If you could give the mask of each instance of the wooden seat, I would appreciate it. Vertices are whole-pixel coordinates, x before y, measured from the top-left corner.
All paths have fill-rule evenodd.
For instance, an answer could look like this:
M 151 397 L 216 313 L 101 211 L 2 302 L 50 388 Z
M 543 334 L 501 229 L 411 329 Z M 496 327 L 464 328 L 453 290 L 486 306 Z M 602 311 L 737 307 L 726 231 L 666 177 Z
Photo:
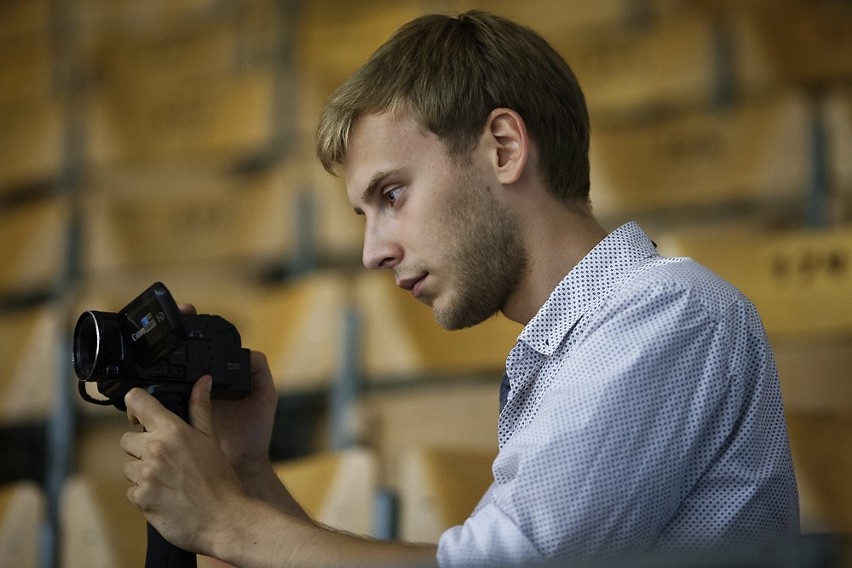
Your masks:
M 273 136 L 276 69 L 273 65 L 280 16 L 272 3 L 262 2 L 220 10 L 208 3 L 188 2 L 164 3 L 156 2 L 137 7 L 104 5 L 100 10 L 92 8 L 83 19 L 91 53 L 91 63 L 101 78 L 92 93 L 88 127 L 91 155 L 96 164 L 165 162 L 200 157 L 239 162 L 249 155 L 267 150 Z
M 564 33 L 552 39 L 552 44 L 566 60 L 578 78 L 585 94 L 589 111 L 595 124 L 639 118 L 662 109 L 706 108 L 714 102 L 724 72 L 718 60 L 717 33 L 712 20 L 691 14 L 652 19 L 647 25 L 596 30 L 592 33 Z
M 361 535 L 373 535 L 374 498 L 377 487 L 377 463 L 371 451 L 361 448 L 353 448 L 338 452 L 321 453 L 275 464 L 276 472 L 297 501 L 314 520 L 334 528 Z M 198 568 L 217 568 L 230 565 L 208 557 L 198 556 Z
M 348 450 L 321 453 L 276 464 L 276 472 L 293 496 L 314 520 L 335 528 L 362 535 L 373 535 L 375 493 L 378 487 L 378 463 L 373 451 L 363 448 L 353 448 Z
M 369 58 L 370 54 L 389 38 L 394 31 L 407 22 L 424 13 L 424 4 L 417 0 L 361 0 L 343 3 L 332 0 L 317 0 L 302 5 L 295 41 L 296 56 L 300 63 L 298 78 L 299 113 L 297 117 L 299 132 L 308 139 L 313 138 L 322 107 L 331 93 Z M 328 37 L 334 37 L 335 41 L 328 41 Z
M 57 198 L 39 200 L 0 210 L 0 240 L 3 244 L 0 254 L 0 292 L 7 294 L 26 293 L 36 289 L 50 289 L 54 287 L 64 268 L 69 230 L 69 212 L 66 200 Z
M 63 531 L 64 555 L 63 568 L 80 566 L 107 567 L 139 566 L 144 557 L 147 544 L 144 519 L 126 500 L 127 483 L 121 473 L 126 457 L 119 445 L 121 435 L 131 429 L 123 415 L 114 410 L 109 416 L 87 419 L 79 437 L 76 469 L 79 473 L 72 478 L 63 492 L 62 505 L 62 522 L 72 524 Z M 276 472 L 297 500 L 316 521 L 357 534 L 373 535 L 374 495 L 378 486 L 378 463 L 373 451 L 363 448 L 354 448 L 343 451 L 320 453 L 275 464 Z M 209 559 L 199 559 L 199 565 L 218 565 Z M 85 563 L 90 558 L 93 564 Z
M 28 98 L 0 104 L 0 154 L 3 158 L 0 162 L 0 193 L 31 185 L 40 185 L 55 179 L 63 163 L 63 112 L 57 100 L 42 96 Z
M 807 411 L 791 410 L 787 411 L 787 424 L 799 488 L 803 530 L 807 532 L 827 532 L 852 533 L 852 485 L 849 481 L 852 477 L 852 399 L 846 394 L 846 409 Z
M 0 4 L 0 37 L 6 37 L 37 32 L 47 32 L 50 24 L 50 13 L 48 0 L 8 0 Z
M 816 333 L 833 334 L 852 331 L 852 304 L 848 300 L 852 282 L 852 229 L 843 227 L 819 231 L 759 232 L 739 231 L 723 232 L 707 231 L 679 232 L 656 236 L 661 252 L 671 256 L 690 256 L 712 269 L 741 289 L 756 304 L 770 336 L 809 336 Z
M 738 6 L 737 47 L 741 53 L 744 47 L 748 48 L 747 60 L 751 70 L 758 66 L 763 79 L 795 84 L 822 85 L 835 81 L 843 81 L 852 76 L 852 8 L 846 3 L 829 0 L 820 0 L 804 4 L 792 1 L 775 2 L 771 5 L 753 2 Z M 745 81 L 751 80 L 746 69 L 738 74 Z
M 5 62 L 0 69 L 0 105 L 13 101 L 35 97 L 47 97 L 52 91 L 53 71 L 53 61 L 49 35 L 45 29 L 38 32 L 19 34 L 5 37 L 0 33 L 0 57 Z
M 370 272 L 359 276 L 356 286 L 357 301 L 361 313 L 363 328 L 363 368 L 369 380 L 377 383 L 446 374 L 460 375 L 481 373 L 502 376 L 506 357 L 515 344 L 522 327 L 500 315 L 472 328 L 455 331 L 444 330 L 434 320 L 431 309 L 415 299 L 408 293 L 397 287 L 389 274 Z
M 106 86 L 92 98 L 89 127 L 91 134 L 91 155 L 98 164 L 123 163 L 160 163 L 183 159 L 205 157 L 227 162 L 239 162 L 251 154 L 265 150 L 271 140 L 273 93 L 273 78 L 271 74 L 257 71 L 228 77 L 210 78 L 173 85 L 146 84 L 128 79 Z
M 45 565 L 41 557 L 40 534 L 45 517 L 45 497 L 42 489 L 32 482 L 22 481 L 0 485 L 0 565 L 9 567 L 34 568 Z
M 400 535 L 402 539 L 414 542 L 437 542 L 443 532 L 450 527 L 461 524 L 467 519 L 493 480 L 491 465 L 496 454 L 487 450 L 431 448 L 412 448 L 406 452 L 400 472 L 401 476 L 398 483 L 400 504 Z
M 831 91 L 825 100 L 822 117 L 822 122 L 827 132 L 827 152 L 828 164 L 832 185 L 837 193 L 845 196 L 847 202 L 852 196 L 852 162 L 849 158 L 852 153 L 852 88 L 838 88 Z M 844 204 L 842 213 L 849 215 L 849 204 Z
M 128 483 L 118 472 L 113 478 L 104 477 L 74 476 L 67 480 L 62 492 L 60 507 L 60 567 L 65 568 L 133 568 L 144 565 L 147 546 L 147 533 L 144 517 L 126 498 Z
M 438 448 L 462 451 L 475 450 L 484 454 L 497 455 L 497 424 L 499 409 L 499 375 L 475 381 L 459 375 L 441 382 L 406 386 L 402 388 L 368 390 L 362 397 L 360 408 L 364 442 L 376 452 L 381 465 L 382 485 L 396 491 L 402 490 L 399 484 L 405 477 L 403 470 L 406 452 L 413 448 Z
M 281 183 L 280 172 L 272 171 L 245 178 L 223 174 L 190 164 L 183 166 L 101 170 L 93 181 L 93 191 L 85 195 L 85 213 L 87 221 L 85 265 L 93 271 L 144 266 L 167 266 L 187 262 L 227 260 L 231 262 L 280 262 L 291 254 L 294 238 L 293 222 L 287 187 Z
M 709 112 L 688 114 L 641 127 L 596 131 L 590 152 L 592 193 L 596 212 L 603 216 L 627 216 L 651 210 L 675 211 L 679 208 L 702 207 L 737 202 L 802 199 L 811 171 L 809 138 L 811 119 L 806 101 L 793 95 L 755 104 Z
M 60 322 L 58 313 L 52 306 L 46 306 L 0 313 L 0 361 L 4 362 L 0 376 L 0 424 L 11 424 L 45 420 L 50 416 L 57 388 L 55 381 L 59 371 L 59 356 Z
M 314 155 L 293 159 L 288 168 L 289 173 L 288 182 L 297 195 L 294 212 L 300 209 L 298 223 L 302 224 L 302 231 L 308 229 L 307 234 L 302 234 L 302 245 L 315 256 L 312 260 L 325 264 L 357 265 L 361 260 L 364 224 L 360 217 L 356 215 L 347 199 L 343 180 L 326 172 Z
M 291 392 L 325 390 L 340 372 L 344 348 L 344 335 L 346 311 L 351 304 L 348 290 L 351 280 L 334 271 L 317 271 L 307 276 L 280 285 L 258 289 L 246 306 L 244 327 L 241 331 L 244 345 L 265 353 L 279 392 Z

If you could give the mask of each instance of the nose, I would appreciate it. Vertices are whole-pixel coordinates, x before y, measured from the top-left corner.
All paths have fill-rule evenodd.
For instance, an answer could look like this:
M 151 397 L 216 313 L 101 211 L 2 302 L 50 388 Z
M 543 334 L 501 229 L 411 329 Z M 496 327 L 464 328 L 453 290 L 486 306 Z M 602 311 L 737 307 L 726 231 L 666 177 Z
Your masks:
M 365 267 L 376 270 L 393 268 L 401 260 L 401 248 L 398 243 L 387 234 L 387 228 L 368 221 L 365 227 L 364 236 L 364 242 L 362 256 L 362 261 Z

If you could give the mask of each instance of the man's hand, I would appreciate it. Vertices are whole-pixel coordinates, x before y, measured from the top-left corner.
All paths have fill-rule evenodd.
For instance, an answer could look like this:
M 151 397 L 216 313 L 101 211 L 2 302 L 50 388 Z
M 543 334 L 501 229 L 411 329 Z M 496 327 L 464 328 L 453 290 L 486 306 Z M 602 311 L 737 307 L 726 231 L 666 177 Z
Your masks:
M 127 491 L 128 500 L 145 514 L 146 519 L 168 540 L 180 548 L 197 552 L 209 549 L 209 543 L 215 541 L 217 533 L 234 521 L 229 514 L 245 496 L 240 481 L 216 440 L 210 401 L 211 377 L 205 376 L 194 385 L 190 402 L 190 425 L 162 405 L 148 392 L 137 388 L 130 391 L 125 398 L 130 421 L 144 426 L 145 432 L 128 432 L 121 438 L 121 447 L 132 459 L 124 466 L 124 476 L 134 484 Z
M 251 352 L 251 380 L 252 392 L 247 398 L 240 400 L 212 400 L 213 431 L 222 451 L 243 482 L 252 483 L 259 471 L 268 467 L 268 453 L 271 439 L 277 401 L 277 395 L 271 373 L 264 355 L 258 352 Z M 180 306 L 181 311 L 186 314 L 195 314 L 196 310 L 191 304 Z

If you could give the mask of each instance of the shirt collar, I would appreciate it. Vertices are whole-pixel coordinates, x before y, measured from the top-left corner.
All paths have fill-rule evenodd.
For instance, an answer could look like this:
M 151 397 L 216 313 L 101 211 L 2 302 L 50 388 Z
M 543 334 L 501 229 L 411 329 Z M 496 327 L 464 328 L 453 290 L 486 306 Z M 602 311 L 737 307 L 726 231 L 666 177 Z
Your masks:
M 599 304 L 630 269 L 640 262 L 657 254 L 654 244 L 636 222 L 629 222 L 609 234 L 599 243 L 566 275 L 530 322 L 522 330 L 519 339 L 544 356 L 552 355 L 583 315 Z

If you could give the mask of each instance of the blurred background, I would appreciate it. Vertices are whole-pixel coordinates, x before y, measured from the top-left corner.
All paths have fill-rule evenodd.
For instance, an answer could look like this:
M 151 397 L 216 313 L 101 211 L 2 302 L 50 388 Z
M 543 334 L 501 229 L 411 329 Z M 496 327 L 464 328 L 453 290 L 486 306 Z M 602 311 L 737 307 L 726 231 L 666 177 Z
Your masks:
M 802 524 L 808 532 L 852 532 L 852 42 L 852 3 L 840 0 L 482 0 L 0 0 L 0 566 L 139 566 L 144 555 L 144 520 L 126 504 L 119 436 L 129 427 L 122 413 L 80 402 L 70 364 L 71 334 L 76 317 L 87 308 L 116 312 L 156 280 L 165 282 L 179 303 L 193 302 L 202 313 L 219 313 L 238 326 L 245 346 L 267 353 L 281 398 L 271 452 L 286 482 L 320 520 L 357 532 L 435 542 L 443 529 L 464 519 L 488 484 L 496 443 L 499 380 L 520 326 L 500 318 L 463 332 L 445 333 L 432 321 L 430 310 L 396 289 L 389 275 L 368 273 L 360 264 L 361 222 L 352 212 L 339 181 L 323 171 L 313 155 L 314 128 L 325 98 L 402 24 L 423 13 L 486 9 L 529 25 L 549 40 L 571 65 L 586 93 L 592 119 L 592 197 L 596 213 L 609 230 L 636 218 L 666 254 L 693 256 L 736 284 L 757 304 L 776 352 L 802 501 Z

